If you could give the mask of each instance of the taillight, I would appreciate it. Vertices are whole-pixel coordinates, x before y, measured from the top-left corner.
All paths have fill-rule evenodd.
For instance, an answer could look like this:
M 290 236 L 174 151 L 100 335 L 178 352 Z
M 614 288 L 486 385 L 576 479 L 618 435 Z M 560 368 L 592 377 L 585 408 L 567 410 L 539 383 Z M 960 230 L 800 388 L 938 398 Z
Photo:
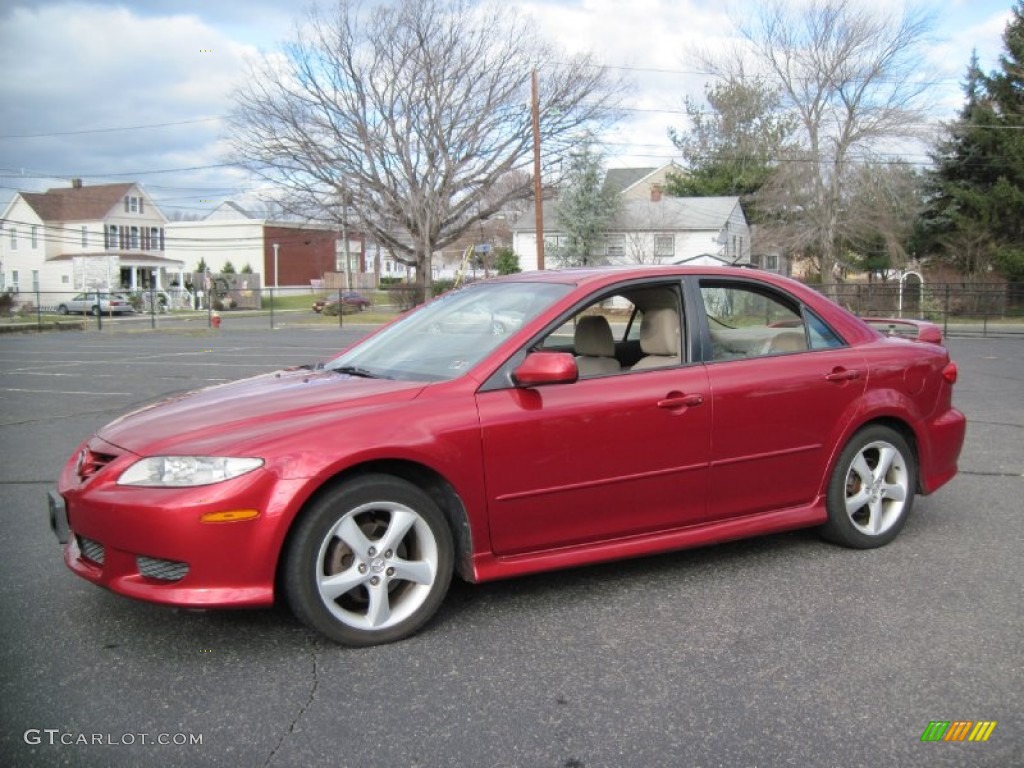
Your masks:
M 958 368 L 955 362 L 949 362 L 942 372 L 943 377 L 949 384 L 956 384 L 958 377 Z

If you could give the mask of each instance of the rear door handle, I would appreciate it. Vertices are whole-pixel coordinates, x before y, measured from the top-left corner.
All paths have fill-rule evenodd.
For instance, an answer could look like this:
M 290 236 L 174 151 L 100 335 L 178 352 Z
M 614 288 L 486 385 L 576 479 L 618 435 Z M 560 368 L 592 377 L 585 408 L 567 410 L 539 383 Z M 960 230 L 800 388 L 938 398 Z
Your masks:
M 664 399 L 657 402 L 658 407 L 668 409 L 677 409 L 701 405 L 704 401 L 703 395 L 699 394 L 692 394 L 686 395 L 675 393 L 671 393 Z
M 860 377 L 860 373 L 858 370 L 850 369 L 836 369 L 825 376 L 825 380 L 833 382 L 842 382 L 855 380 Z

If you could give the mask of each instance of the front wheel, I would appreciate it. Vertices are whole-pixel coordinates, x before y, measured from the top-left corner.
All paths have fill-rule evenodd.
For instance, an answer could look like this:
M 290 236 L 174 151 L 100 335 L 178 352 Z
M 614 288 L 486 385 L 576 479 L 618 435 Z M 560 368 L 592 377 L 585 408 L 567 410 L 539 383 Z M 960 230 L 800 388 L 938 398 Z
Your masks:
M 906 441 L 899 433 L 885 426 L 877 425 L 862 430 L 853 437 L 843 451 L 830 479 L 827 495 L 828 520 L 820 531 L 825 538 L 848 547 L 865 549 L 883 546 L 893 540 L 904 526 L 912 508 L 916 487 L 916 464 L 914 455 Z
M 422 489 L 399 478 L 383 475 L 370 475 L 345 482 L 324 494 L 304 515 L 289 542 L 285 556 L 284 589 L 290 607 L 301 621 L 337 642 L 354 647 L 395 641 L 413 634 L 435 613 L 447 591 L 453 571 L 453 540 L 442 511 Z
M 65 316 L 69 314 L 69 311 L 67 306 L 63 304 L 59 306 L 57 311 L 59 315 Z

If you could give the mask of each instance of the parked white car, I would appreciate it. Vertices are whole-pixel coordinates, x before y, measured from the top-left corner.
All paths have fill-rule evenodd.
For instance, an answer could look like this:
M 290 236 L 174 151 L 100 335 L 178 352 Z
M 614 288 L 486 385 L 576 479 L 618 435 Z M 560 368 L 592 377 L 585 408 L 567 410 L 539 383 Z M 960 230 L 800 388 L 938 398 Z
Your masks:
M 133 313 L 134 309 L 127 297 L 121 294 L 101 293 L 93 293 L 81 293 L 69 300 L 63 302 L 57 307 L 57 312 L 62 315 L 66 315 L 70 313 L 85 313 L 96 315 L 100 313 L 107 314 L 126 314 Z

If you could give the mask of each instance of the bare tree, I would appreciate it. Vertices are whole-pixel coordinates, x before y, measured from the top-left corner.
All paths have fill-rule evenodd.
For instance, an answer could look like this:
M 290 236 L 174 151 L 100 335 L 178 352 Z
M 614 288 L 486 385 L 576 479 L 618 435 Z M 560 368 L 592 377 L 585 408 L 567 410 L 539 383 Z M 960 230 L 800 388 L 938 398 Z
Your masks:
M 922 10 L 907 9 L 900 15 L 869 8 L 852 0 L 814 0 L 796 5 L 777 0 L 768 0 L 753 17 L 738 22 L 755 69 L 779 84 L 783 104 L 797 119 L 802 147 L 781 157 L 779 174 L 758 204 L 775 226 L 795 227 L 787 238 L 795 251 L 813 257 L 823 280 L 830 281 L 836 274 L 841 238 L 840 220 L 843 214 L 843 188 L 852 166 L 877 152 L 883 143 L 917 136 L 923 121 L 924 99 L 932 83 L 920 76 L 918 65 L 933 19 Z M 720 78 L 734 78 L 742 72 L 741 57 L 732 51 L 720 60 L 705 53 L 703 63 Z M 784 196 L 767 197 L 771 190 Z
M 237 161 L 261 177 L 287 189 L 294 209 L 315 212 L 333 222 L 354 220 L 401 261 L 414 267 L 429 296 L 431 254 L 455 241 L 472 224 L 501 210 L 509 201 L 530 194 L 530 176 L 508 174 L 531 167 L 533 147 L 530 101 L 531 71 L 539 70 L 543 97 L 540 108 L 541 143 L 546 155 L 561 155 L 579 129 L 609 120 L 619 86 L 588 56 L 567 57 L 539 40 L 538 35 L 507 6 L 478 4 L 468 0 L 405 0 L 364 8 L 355 0 L 340 0 L 330 16 L 314 8 L 280 56 L 265 56 L 237 92 L 230 141 Z M 513 178 L 521 183 L 495 186 L 496 180 Z

